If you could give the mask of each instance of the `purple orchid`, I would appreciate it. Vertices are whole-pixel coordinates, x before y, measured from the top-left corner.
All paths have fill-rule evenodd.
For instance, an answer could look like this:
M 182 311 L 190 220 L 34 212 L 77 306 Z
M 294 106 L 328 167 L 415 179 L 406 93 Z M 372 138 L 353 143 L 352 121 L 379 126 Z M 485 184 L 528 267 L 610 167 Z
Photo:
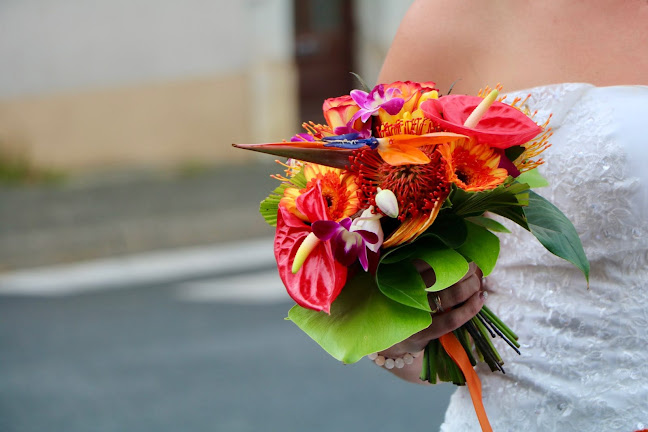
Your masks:
M 358 134 L 359 138 L 369 138 L 371 135 L 371 125 L 368 123 L 362 123 L 362 127 L 359 131 L 353 128 L 354 123 L 357 118 L 351 120 L 344 126 L 335 127 L 334 131 L 335 135 Z
M 364 230 L 357 230 L 351 231 L 352 222 L 350 218 L 345 218 L 338 222 L 327 220 L 321 220 L 313 222 L 311 228 L 316 237 L 323 241 L 330 240 L 333 248 L 333 256 L 338 262 L 347 267 L 351 265 L 358 259 L 364 270 L 367 271 L 369 266 L 367 252 L 368 244 L 373 245 L 379 242 L 379 238 L 375 233 Z
M 315 138 L 310 134 L 306 133 L 300 133 L 293 136 L 290 141 L 293 142 L 314 142 Z
M 368 207 L 370 208 L 364 210 L 362 214 L 354 219 L 351 226 L 350 231 L 355 232 L 353 231 L 365 230 L 377 235 L 378 241 L 373 244 L 367 244 L 367 248 L 377 254 L 379 254 L 380 247 L 382 246 L 384 239 L 384 233 L 380 221 L 383 215 L 376 213 L 373 206 Z
M 383 84 L 379 84 L 369 93 L 359 90 L 351 90 L 350 95 L 360 108 L 360 109 L 353 117 L 350 122 L 351 124 L 360 117 L 362 122 L 367 122 L 370 116 L 377 115 L 379 109 L 381 108 L 391 115 L 395 115 L 399 113 L 404 104 L 404 99 L 401 97 L 402 93 L 400 89 L 392 87 L 385 90 Z

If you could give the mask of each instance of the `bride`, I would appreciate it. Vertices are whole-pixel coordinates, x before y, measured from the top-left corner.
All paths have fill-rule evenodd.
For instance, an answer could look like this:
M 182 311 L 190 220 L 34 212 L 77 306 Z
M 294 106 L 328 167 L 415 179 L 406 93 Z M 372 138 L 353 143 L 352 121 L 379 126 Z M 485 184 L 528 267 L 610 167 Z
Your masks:
M 454 329 L 471 318 L 484 302 L 517 331 L 523 348 L 521 357 L 501 346 L 497 346 L 506 361 L 506 375 L 480 370 L 485 408 L 495 431 L 632 431 L 648 428 L 648 145 L 648 136 L 642 128 L 648 123 L 648 0 L 552 0 L 531 2 L 524 0 L 417 0 L 406 15 L 383 66 L 378 82 L 434 80 L 443 94 L 455 83 L 453 93 L 475 94 L 481 86 L 501 82 L 510 98 L 529 95 L 528 108 L 538 111 L 535 120 L 541 124 L 552 113 L 550 125 L 555 131 L 541 171 L 552 185 L 538 192 L 556 204 L 575 224 L 591 264 L 590 288 L 586 287 L 580 272 L 546 252 L 526 231 L 512 227 L 513 233 L 501 237 L 502 250 L 498 266 L 484 287 L 476 267 L 458 284 L 441 292 L 435 302 L 451 312 L 435 314 L 431 327 L 380 354 L 391 358 L 422 349 L 428 341 Z M 460 387 L 452 397 L 441 431 L 474 431 L 480 429 L 466 388 Z M 421 356 L 409 368 L 391 370 L 403 378 L 417 383 Z

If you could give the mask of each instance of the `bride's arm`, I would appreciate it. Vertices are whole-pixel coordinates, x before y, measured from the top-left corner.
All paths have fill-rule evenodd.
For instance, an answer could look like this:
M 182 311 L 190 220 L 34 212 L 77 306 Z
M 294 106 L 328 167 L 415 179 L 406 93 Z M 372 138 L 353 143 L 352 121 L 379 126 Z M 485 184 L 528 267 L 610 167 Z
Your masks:
M 491 23 L 488 17 L 492 15 L 488 9 L 490 2 L 479 2 L 460 0 L 416 0 L 403 19 L 385 60 L 378 78 L 378 83 L 388 83 L 396 81 L 434 81 L 441 92 L 445 95 L 454 82 L 454 93 L 473 94 L 482 87 L 489 77 L 485 75 L 485 59 L 491 53 L 480 48 L 489 45 L 492 34 L 497 27 L 495 23 Z

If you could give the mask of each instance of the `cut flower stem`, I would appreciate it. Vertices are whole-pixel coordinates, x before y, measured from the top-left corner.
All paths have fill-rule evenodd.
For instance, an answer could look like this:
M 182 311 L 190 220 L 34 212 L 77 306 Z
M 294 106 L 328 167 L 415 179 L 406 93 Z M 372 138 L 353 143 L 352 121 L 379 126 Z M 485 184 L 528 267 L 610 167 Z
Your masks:
M 487 307 L 483 306 L 479 313 L 468 322 L 453 332 L 465 351 L 472 366 L 476 365 L 478 359 L 487 363 L 492 371 L 499 371 L 506 373 L 502 367 L 504 363 L 491 339 L 499 336 L 516 352 L 520 354 L 517 335 L 507 326 Z M 429 342 L 425 349 L 420 379 L 434 384 L 438 381 L 451 382 L 457 385 L 465 385 L 465 378 L 460 369 L 444 350 L 439 340 L 435 339 Z

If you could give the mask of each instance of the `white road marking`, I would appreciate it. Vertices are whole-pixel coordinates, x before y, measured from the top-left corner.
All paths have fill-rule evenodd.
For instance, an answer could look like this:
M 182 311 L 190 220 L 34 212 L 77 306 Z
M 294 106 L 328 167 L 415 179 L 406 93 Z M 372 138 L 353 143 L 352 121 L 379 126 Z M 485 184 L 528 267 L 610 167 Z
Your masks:
M 92 291 L 121 288 L 134 285 L 159 283 L 205 275 L 213 276 L 251 269 L 272 267 L 275 263 L 271 237 L 234 243 L 125 256 L 79 263 L 22 270 L 0 274 L 0 295 L 4 294 L 42 296 L 60 296 Z
M 177 299 L 194 302 L 222 302 L 242 304 L 269 303 L 281 303 L 291 301 L 283 284 L 280 279 L 276 270 L 251 274 L 180 283 L 177 287 L 176 292 Z

